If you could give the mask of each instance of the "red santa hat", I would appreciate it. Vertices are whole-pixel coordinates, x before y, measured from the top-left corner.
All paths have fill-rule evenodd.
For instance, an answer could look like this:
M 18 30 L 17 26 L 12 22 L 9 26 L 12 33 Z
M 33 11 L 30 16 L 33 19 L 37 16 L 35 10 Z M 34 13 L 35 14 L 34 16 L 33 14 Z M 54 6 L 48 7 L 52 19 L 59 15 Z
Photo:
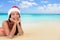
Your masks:
M 19 7 L 15 6 L 11 6 L 13 7 L 8 11 L 8 15 L 12 14 L 10 13 L 16 11 L 20 13 L 20 11 Z

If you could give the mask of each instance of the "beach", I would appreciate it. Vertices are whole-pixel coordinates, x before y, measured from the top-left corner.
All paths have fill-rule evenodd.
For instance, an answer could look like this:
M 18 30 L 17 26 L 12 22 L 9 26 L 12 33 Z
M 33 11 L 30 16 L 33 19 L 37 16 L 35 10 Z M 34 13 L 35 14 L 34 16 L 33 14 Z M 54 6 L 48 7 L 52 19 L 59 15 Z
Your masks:
M 33 15 L 24 16 L 26 15 L 22 16 L 21 23 L 22 21 L 21 25 L 22 25 L 23 32 L 24 30 L 24 35 L 20 36 L 18 36 L 18 35 L 11 39 L 8 38 L 4 36 L 0 36 L 0 40 L 60 40 L 60 18 L 58 18 L 59 16 L 60 15 L 54 16 L 49 15 L 51 16 L 44 16 L 38 15 L 40 16 L 34 16 L 33 18 Z M 57 18 L 57 16 L 58 16 L 58 17 Z M 42 17 L 42 18 L 41 19 L 41 17 Z

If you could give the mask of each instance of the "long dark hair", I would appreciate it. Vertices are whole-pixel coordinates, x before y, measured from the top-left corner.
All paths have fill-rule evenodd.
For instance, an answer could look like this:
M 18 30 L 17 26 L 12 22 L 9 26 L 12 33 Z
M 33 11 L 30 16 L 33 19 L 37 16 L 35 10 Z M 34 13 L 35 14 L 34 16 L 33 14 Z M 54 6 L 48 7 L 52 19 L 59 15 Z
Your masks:
M 11 17 L 11 13 L 9 16 L 8 23 L 9 29 L 12 29 L 12 27 L 14 24 L 13 25 L 10 19 Z M 18 31 L 17 25 L 16 27 L 16 31 L 14 35 L 17 35 Z M 20 27 L 21 26 L 21 22 L 19 22 Z M 20 19 L 20 15 L 19 13 L 19 17 Z
M 8 20 L 11 22 L 10 20 L 11 16 L 11 15 L 10 13 Z M 20 19 L 20 14 L 18 12 L 19 17 Z

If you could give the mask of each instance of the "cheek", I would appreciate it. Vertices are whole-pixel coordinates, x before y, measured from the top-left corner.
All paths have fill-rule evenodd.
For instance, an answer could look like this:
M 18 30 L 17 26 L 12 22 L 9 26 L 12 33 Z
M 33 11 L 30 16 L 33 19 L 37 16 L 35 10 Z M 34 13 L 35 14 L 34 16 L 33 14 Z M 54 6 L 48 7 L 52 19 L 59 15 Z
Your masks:
M 14 18 L 14 16 L 11 16 L 11 18 Z
M 15 17 L 13 16 L 10 17 L 15 20 Z
M 15 16 L 18 18 L 19 18 L 19 15 Z

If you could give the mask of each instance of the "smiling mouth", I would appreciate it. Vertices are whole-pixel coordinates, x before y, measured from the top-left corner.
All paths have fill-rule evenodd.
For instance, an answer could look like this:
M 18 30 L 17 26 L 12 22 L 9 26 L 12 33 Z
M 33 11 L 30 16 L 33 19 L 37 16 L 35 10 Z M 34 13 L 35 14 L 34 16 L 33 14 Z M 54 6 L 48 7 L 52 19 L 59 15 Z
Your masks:
M 17 20 L 19 18 L 14 18 L 12 19 Z

